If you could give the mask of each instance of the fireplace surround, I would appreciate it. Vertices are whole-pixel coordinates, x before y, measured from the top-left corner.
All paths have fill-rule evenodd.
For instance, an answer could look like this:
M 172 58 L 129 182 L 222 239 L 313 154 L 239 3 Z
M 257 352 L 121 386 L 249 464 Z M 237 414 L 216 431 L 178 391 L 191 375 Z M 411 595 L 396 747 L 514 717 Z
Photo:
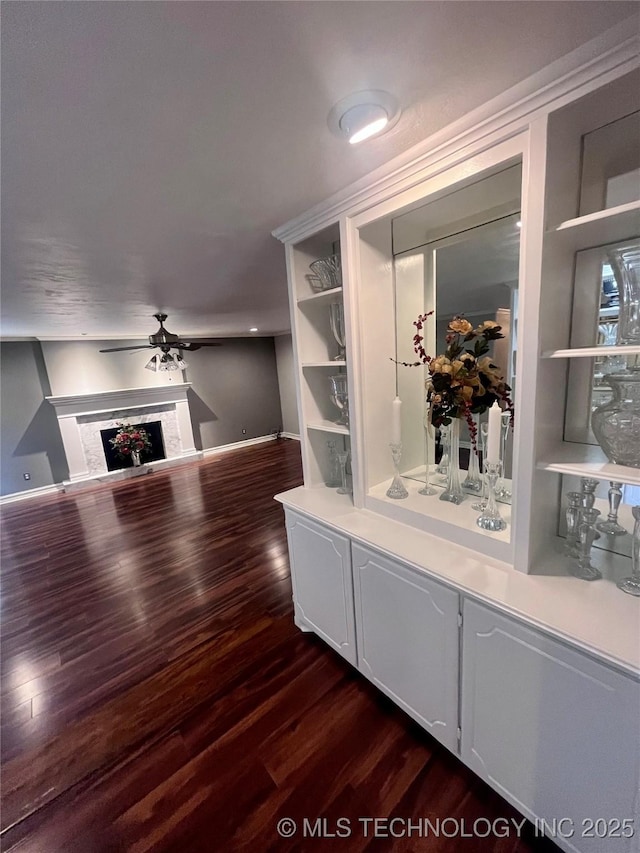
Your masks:
M 55 409 L 69 468 L 69 480 L 63 483 L 64 490 L 69 490 L 100 482 L 107 482 L 148 473 L 160 467 L 167 467 L 189 459 L 201 459 L 203 454 L 195 449 L 187 393 L 192 383 L 181 383 L 160 386 L 93 393 L 50 397 L 45 398 Z M 101 431 L 116 428 L 119 422 L 130 422 L 142 425 L 155 422 L 160 422 L 166 458 L 148 463 L 139 468 L 130 468 L 108 471 L 101 435 Z

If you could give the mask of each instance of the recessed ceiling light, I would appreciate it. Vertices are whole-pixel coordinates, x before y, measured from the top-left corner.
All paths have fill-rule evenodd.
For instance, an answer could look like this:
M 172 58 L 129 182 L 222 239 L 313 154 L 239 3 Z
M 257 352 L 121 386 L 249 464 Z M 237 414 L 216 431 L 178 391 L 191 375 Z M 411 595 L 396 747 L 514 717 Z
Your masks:
M 253 327 L 248 331 L 253 332 L 257 332 L 258 330 L 258 328 L 257 327 Z
M 396 99 L 390 94 L 381 90 L 366 90 L 349 96 L 343 99 L 334 106 L 328 116 L 328 125 L 332 132 L 340 138 L 346 138 L 352 144 L 356 144 L 392 128 L 400 117 L 400 110 Z

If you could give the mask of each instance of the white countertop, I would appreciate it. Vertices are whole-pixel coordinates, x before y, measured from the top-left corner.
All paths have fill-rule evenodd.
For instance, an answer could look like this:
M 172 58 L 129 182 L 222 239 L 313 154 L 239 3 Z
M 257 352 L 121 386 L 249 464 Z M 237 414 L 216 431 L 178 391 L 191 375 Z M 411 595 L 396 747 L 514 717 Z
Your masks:
M 526 621 L 633 675 L 640 675 L 640 599 L 623 593 L 607 577 L 595 582 L 585 582 L 564 573 L 562 557 L 545 566 L 536 574 L 521 574 L 507 564 L 474 552 L 457 544 L 371 512 L 354 508 L 350 498 L 322 488 L 314 489 L 299 487 L 277 495 L 276 499 L 286 507 L 300 512 L 343 533 L 352 539 L 393 556 L 472 597 Z M 605 553 L 594 550 L 593 563 L 606 559 Z

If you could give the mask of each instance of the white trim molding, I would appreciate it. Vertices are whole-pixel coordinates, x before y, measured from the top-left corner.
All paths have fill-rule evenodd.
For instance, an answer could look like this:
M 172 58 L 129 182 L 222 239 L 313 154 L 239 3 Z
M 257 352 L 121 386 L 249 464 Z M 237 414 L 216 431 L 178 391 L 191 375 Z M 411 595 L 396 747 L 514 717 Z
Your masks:
M 301 441 L 301 436 L 298 434 L 296 434 L 288 432 L 282 432 L 281 435 L 282 438 L 290 439 L 292 440 Z
M 62 484 L 53 484 L 45 486 L 27 489 L 21 492 L 11 493 L 0 497 L 0 505 L 12 503 L 31 498 L 41 497 L 50 494 L 56 494 L 64 491 Z
M 275 440 L 277 436 L 272 434 L 249 439 L 204 449 L 202 452 L 204 457 L 206 457 L 223 453 Z

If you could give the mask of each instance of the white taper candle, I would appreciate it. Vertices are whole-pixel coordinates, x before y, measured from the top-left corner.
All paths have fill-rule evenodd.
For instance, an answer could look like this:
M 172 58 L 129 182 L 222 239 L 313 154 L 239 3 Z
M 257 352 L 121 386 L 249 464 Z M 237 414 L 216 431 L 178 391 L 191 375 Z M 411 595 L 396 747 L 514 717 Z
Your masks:
M 502 411 L 498 403 L 494 402 L 488 413 L 487 453 L 486 461 L 492 463 L 500 463 L 500 458 L 501 417 Z
M 399 397 L 397 395 L 392 403 L 391 439 L 391 444 L 400 444 L 402 439 L 401 420 L 401 413 L 402 403 Z

